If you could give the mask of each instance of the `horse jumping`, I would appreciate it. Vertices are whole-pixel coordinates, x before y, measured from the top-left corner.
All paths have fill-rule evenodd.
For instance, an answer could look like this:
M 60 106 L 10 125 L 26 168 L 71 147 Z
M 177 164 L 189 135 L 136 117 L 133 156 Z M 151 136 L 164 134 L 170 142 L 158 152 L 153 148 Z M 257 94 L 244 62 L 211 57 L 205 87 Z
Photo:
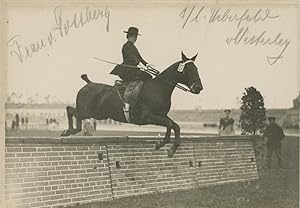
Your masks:
M 175 134 L 175 140 L 173 145 L 168 151 L 168 156 L 172 157 L 180 144 L 180 126 L 167 116 L 171 106 L 171 96 L 177 83 L 180 83 L 188 87 L 190 92 L 198 95 L 203 88 L 199 75 L 198 70 L 194 63 L 197 55 L 191 58 L 187 58 L 182 52 L 182 60 L 179 61 L 173 64 L 153 79 L 144 81 L 138 101 L 132 112 L 135 115 L 132 123 L 139 125 L 147 125 L 149 124 L 162 126 L 166 127 L 166 133 L 164 139 L 156 144 L 155 149 L 158 150 L 170 141 L 171 130 L 173 129 Z M 117 121 L 128 123 L 124 114 L 123 108 L 124 104 L 120 97 L 118 92 L 114 86 L 110 86 L 105 84 L 91 82 L 86 75 L 80 76 L 88 83 L 78 91 L 76 102 L 76 108 L 67 105 L 68 129 L 62 132 L 62 136 L 67 136 L 76 134 L 82 130 L 82 120 L 84 119 L 93 118 L 98 120 L 102 120 L 110 118 Z M 76 129 L 73 128 L 73 115 L 76 119 Z

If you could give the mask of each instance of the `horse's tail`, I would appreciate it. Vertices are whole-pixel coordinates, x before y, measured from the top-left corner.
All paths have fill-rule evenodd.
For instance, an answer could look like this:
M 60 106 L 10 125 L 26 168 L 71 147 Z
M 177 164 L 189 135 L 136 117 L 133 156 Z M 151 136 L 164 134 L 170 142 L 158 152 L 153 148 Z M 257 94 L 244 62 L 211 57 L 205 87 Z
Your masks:
M 87 74 L 83 74 L 82 73 L 81 78 L 88 83 L 90 83 L 91 82 L 88 77 Z

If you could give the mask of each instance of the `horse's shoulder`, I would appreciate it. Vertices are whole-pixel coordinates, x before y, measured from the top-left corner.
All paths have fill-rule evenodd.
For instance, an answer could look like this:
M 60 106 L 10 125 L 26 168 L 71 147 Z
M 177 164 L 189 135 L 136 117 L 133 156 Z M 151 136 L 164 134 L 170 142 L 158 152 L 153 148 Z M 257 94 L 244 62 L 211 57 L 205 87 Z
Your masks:
M 143 83 L 143 89 L 147 90 L 148 89 L 153 89 L 151 88 L 158 86 L 155 84 L 155 80 L 154 79 L 150 79 L 148 80 L 144 80 Z

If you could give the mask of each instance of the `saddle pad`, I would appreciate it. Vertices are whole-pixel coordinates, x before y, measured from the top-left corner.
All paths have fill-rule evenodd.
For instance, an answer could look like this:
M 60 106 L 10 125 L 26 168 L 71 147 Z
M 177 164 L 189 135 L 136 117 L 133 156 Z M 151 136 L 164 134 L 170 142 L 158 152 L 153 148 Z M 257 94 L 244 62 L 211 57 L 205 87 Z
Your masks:
M 143 83 L 143 81 L 133 81 L 135 82 L 130 82 L 127 86 L 124 93 L 124 101 L 129 104 L 133 106 L 135 105 L 138 100 L 141 90 Z
M 125 116 L 128 123 L 132 123 L 135 119 L 136 115 L 132 115 L 137 113 L 136 110 L 136 105 L 138 101 L 142 88 L 143 84 L 143 81 L 135 81 L 131 82 L 126 82 L 128 83 L 121 82 L 117 82 L 115 83 L 115 87 L 119 95 L 121 100 L 126 103 L 130 105 L 129 112 L 125 112 L 125 109 L 124 112 Z
M 114 86 L 118 91 L 120 96 L 121 96 L 122 101 L 127 103 L 131 105 L 131 106 L 135 104 L 136 104 L 137 101 L 142 88 L 143 82 L 144 81 L 135 81 L 131 82 L 116 82 Z

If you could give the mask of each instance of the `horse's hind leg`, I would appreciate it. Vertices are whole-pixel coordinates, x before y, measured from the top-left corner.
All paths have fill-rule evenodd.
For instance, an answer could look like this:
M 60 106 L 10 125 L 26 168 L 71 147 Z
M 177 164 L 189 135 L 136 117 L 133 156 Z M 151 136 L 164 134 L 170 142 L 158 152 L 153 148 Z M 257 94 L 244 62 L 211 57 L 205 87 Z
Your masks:
M 74 116 L 76 117 L 76 129 L 73 129 L 75 130 L 71 133 L 74 134 L 75 134 L 81 131 L 82 129 L 82 120 L 77 114 L 76 116 L 76 111 Z
M 73 132 L 77 131 L 73 128 L 73 116 L 75 115 L 76 109 L 74 107 L 68 106 L 66 108 L 67 112 L 68 124 L 68 129 L 63 131 L 61 135 L 62 136 L 68 136 L 72 134 L 77 134 Z
M 69 112 L 72 117 L 71 116 L 72 122 L 71 126 L 72 125 L 71 135 L 72 134 L 76 134 L 82 130 L 82 120 L 83 120 L 78 113 L 75 108 L 71 107 L 67 109 L 69 110 Z M 73 129 L 73 118 L 72 120 L 73 115 L 76 119 L 76 127 L 77 128 Z M 69 124 L 70 126 L 70 123 Z
M 72 130 L 74 129 L 73 126 L 73 117 L 76 109 L 74 107 L 68 106 L 66 107 L 67 111 L 68 123 L 68 130 Z

